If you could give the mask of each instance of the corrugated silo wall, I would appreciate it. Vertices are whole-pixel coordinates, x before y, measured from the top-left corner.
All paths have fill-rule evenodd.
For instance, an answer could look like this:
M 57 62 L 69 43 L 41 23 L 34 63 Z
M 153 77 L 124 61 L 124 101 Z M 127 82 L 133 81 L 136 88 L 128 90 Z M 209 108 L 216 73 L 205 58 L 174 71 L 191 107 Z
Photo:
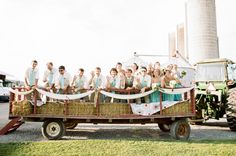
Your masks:
M 219 57 L 218 41 L 217 34 L 216 15 L 215 0 L 188 0 L 186 4 L 186 18 L 187 34 L 186 39 L 187 37 L 187 50 L 189 57 L 190 64 L 191 63 L 196 63 L 196 62 L 204 59 L 217 58 Z

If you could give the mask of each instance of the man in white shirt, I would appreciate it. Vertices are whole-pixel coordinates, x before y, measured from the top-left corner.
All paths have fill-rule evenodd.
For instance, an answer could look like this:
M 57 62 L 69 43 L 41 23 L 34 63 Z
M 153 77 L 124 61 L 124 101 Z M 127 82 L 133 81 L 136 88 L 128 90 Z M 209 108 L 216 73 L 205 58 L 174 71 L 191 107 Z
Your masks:
M 47 64 L 47 70 L 44 72 L 43 81 L 45 83 L 44 88 L 45 90 L 49 91 L 53 90 L 51 91 L 55 92 L 55 80 L 57 76 L 57 72 L 56 68 L 53 68 L 53 64 L 54 63 L 50 62 L 48 63 Z
M 28 68 L 25 73 L 25 87 L 29 90 L 34 87 L 38 87 L 39 73 L 38 69 L 36 68 L 38 63 L 36 60 L 33 60 L 32 63 L 32 67 Z
M 143 93 L 149 89 L 151 88 L 151 76 L 147 74 L 147 70 L 146 67 L 142 67 L 141 70 L 141 74 L 138 78 L 139 83 L 138 87 L 139 86 L 141 90 L 141 93 Z M 150 96 L 145 96 L 144 99 L 145 99 L 145 103 L 149 103 L 150 102 L 149 97 Z M 141 99 L 138 99 L 137 102 L 140 103 L 141 103 Z
M 96 67 L 95 70 L 95 74 L 93 75 L 92 80 L 90 86 L 91 89 L 104 89 L 106 86 L 106 80 L 104 76 L 102 75 L 101 74 L 101 69 L 100 67 Z
M 90 88 L 88 87 L 88 83 L 87 79 L 84 75 L 84 70 L 85 69 L 81 68 L 78 70 L 78 72 L 74 77 L 71 84 L 73 92 L 76 93 L 81 93 L 85 92 L 83 90 Z
M 93 73 L 90 81 L 91 82 L 90 84 L 90 88 L 93 89 L 104 89 L 106 86 L 106 80 L 104 76 L 102 75 L 101 74 L 101 69 L 100 67 L 96 67 L 95 70 L 94 75 Z M 90 98 L 91 102 L 92 101 L 96 100 L 94 99 L 95 93 L 93 93 Z M 103 100 L 102 95 L 98 96 L 100 97 L 99 101 L 102 101 Z
M 59 69 L 59 74 L 56 80 L 55 86 L 57 90 L 57 93 L 64 94 L 69 94 L 70 92 L 70 87 L 71 77 L 69 73 L 67 72 L 66 71 L 64 66 L 60 66 Z

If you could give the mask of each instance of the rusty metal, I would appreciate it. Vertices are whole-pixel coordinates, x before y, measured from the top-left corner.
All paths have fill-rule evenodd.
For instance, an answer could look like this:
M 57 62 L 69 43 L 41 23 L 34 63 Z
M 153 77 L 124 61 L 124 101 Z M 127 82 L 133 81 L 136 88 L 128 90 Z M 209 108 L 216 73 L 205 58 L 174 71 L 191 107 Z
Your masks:
M 187 100 L 188 98 L 188 93 L 186 93 L 188 92 L 184 93 L 184 100 Z
M 162 115 L 162 92 L 160 92 L 160 115 Z
M 195 101 L 195 91 L 193 88 L 190 92 L 191 104 L 192 108 L 192 112 L 195 116 L 196 111 L 194 110 L 196 110 Z
M 12 108 L 14 107 L 12 107 L 15 96 L 14 93 L 10 92 L 9 103 L 9 114 L 12 114 Z
M 14 131 L 18 128 L 24 123 L 21 119 L 21 117 L 17 117 L 13 119 L 6 125 L 0 130 L 0 135 L 4 135 Z
M 33 93 L 34 95 L 33 94 L 34 102 L 34 114 L 38 113 L 37 112 L 36 108 L 37 110 L 36 105 L 37 107 L 37 93 L 35 89 Z

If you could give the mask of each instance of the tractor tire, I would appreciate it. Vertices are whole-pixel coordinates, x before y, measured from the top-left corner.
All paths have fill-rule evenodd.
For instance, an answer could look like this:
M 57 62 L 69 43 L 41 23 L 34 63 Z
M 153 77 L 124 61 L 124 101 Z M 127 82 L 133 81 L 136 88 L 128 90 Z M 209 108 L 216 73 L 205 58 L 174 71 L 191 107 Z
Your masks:
M 236 88 L 232 88 L 234 89 L 230 89 L 228 93 L 228 100 L 227 98 L 228 103 L 227 104 L 228 108 L 226 109 L 227 119 L 228 124 L 231 131 L 235 131 L 236 133 Z

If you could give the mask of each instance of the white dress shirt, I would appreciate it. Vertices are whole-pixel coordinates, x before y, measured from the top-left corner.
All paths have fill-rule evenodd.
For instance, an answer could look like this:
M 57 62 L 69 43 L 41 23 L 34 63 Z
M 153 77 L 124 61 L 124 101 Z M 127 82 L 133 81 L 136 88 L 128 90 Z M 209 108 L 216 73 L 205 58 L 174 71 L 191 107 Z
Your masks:
M 25 77 L 27 82 L 29 86 L 31 86 L 35 85 L 36 78 L 37 79 L 39 79 L 39 72 L 37 68 L 33 69 L 34 68 L 28 68 L 25 73 Z

